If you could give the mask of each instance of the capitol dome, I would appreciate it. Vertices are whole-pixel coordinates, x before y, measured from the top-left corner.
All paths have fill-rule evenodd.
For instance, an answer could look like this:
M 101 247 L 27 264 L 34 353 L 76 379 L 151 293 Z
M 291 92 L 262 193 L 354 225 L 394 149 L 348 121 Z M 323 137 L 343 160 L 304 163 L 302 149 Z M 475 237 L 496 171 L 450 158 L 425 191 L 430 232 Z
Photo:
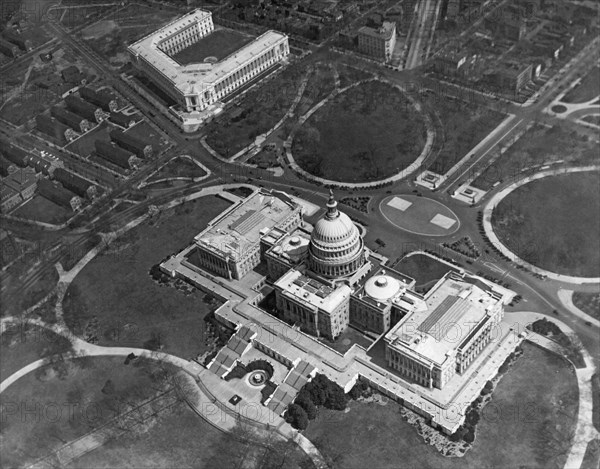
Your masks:
M 358 229 L 346 214 L 338 211 L 337 203 L 331 192 L 326 213 L 315 225 L 312 232 L 309 247 L 309 266 L 312 271 L 327 278 L 336 278 L 351 275 L 363 265 L 365 258 L 363 241 Z

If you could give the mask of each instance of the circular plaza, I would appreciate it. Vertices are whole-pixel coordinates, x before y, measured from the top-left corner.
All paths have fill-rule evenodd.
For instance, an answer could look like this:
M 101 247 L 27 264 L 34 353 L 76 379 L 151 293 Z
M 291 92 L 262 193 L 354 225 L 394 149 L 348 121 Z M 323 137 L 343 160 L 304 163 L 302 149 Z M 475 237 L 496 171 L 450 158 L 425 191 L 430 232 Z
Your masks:
M 380 81 L 372 80 L 347 88 L 308 112 L 301 126 L 294 135 L 291 147 L 294 161 L 301 170 L 312 176 L 335 182 L 359 184 L 380 181 L 410 170 L 425 152 L 429 138 L 427 121 L 419 106 L 398 88 Z
M 600 221 L 597 216 L 600 211 L 600 172 L 581 168 L 567 172 L 548 171 L 520 181 L 502 191 L 493 198 L 486 208 L 486 231 L 491 240 L 512 259 L 541 274 L 545 274 L 566 281 L 595 281 L 600 277 L 600 254 L 598 247 L 600 240 Z
M 379 208 L 384 217 L 393 225 L 405 231 L 415 234 L 426 236 L 447 236 L 456 232 L 460 226 L 460 221 L 457 215 L 450 209 L 443 204 L 435 200 L 429 198 L 405 194 L 398 194 L 387 197 L 381 201 Z

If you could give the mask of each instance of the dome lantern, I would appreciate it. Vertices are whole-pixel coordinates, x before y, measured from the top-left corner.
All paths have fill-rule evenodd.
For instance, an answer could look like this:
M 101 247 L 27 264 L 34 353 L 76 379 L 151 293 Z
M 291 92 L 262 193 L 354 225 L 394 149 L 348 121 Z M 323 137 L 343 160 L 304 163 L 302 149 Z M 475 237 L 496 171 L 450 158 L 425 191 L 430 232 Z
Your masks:
M 337 202 L 335 199 L 332 188 L 331 190 L 330 188 L 330 194 L 329 199 L 326 205 L 327 206 L 327 210 L 326 217 L 329 219 L 333 219 L 338 217 L 339 216 L 339 212 L 337 209 Z

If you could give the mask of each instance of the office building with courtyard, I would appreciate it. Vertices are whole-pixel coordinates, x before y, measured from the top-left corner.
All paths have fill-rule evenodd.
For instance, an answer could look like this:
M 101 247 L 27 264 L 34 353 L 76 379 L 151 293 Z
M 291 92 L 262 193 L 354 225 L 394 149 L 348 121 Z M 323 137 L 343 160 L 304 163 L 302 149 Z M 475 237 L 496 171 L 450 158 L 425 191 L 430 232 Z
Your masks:
M 236 32 L 222 28 L 216 29 L 213 23 L 211 12 L 198 9 L 181 17 L 129 46 L 128 50 L 134 66 L 148 78 L 177 104 L 169 109 L 170 113 L 180 121 L 184 130 L 191 131 L 197 129 L 198 125 L 221 109 L 221 101 L 284 61 L 289 54 L 288 36 L 275 31 L 268 31 L 253 39 L 235 36 Z M 178 55 L 193 47 L 193 57 L 188 63 Z M 240 44 L 237 49 L 231 50 L 226 44 Z M 217 38 L 223 32 L 230 33 L 231 37 Z

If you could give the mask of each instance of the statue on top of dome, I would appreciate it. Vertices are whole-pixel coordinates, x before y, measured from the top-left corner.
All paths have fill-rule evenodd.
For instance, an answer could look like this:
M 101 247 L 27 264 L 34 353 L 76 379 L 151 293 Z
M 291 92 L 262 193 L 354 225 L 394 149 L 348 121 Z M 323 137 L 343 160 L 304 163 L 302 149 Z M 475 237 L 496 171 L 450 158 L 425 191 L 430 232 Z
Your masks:
M 331 219 L 337 218 L 339 215 L 339 213 L 337 209 L 337 202 L 335 199 L 332 188 L 329 192 L 330 194 L 329 199 L 326 205 L 328 210 L 327 209 L 326 218 Z

